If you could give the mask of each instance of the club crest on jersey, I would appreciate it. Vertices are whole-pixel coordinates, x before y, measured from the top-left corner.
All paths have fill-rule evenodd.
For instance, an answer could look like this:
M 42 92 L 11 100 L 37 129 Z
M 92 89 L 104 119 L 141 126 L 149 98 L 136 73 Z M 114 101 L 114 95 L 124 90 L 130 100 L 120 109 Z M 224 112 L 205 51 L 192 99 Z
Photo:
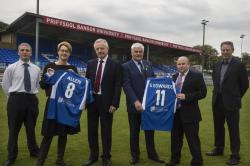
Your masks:
M 151 112 L 166 112 L 169 110 L 163 107 L 151 106 L 150 109 Z

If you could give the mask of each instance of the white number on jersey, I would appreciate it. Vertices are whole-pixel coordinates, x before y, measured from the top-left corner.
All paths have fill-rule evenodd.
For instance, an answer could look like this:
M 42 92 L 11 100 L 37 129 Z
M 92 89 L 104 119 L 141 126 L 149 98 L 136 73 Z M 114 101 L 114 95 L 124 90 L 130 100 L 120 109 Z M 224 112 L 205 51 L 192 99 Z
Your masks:
M 67 88 L 65 92 L 65 97 L 67 98 L 71 98 L 75 89 L 75 84 L 71 82 L 69 84 L 68 82 Z
M 166 91 L 164 90 L 158 90 L 160 89 L 156 90 L 157 97 L 156 102 L 156 106 L 160 106 L 158 105 L 163 106 L 164 106 L 165 99 L 165 95 Z

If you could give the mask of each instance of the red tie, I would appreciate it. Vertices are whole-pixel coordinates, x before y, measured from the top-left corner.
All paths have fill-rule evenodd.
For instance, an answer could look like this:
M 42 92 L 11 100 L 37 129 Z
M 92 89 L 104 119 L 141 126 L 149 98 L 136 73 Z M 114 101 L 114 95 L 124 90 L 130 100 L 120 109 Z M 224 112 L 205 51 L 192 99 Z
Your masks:
M 102 73 L 102 66 L 103 60 L 101 60 L 100 59 L 99 64 L 96 75 L 94 86 L 94 92 L 97 93 L 99 92 L 100 84 Z

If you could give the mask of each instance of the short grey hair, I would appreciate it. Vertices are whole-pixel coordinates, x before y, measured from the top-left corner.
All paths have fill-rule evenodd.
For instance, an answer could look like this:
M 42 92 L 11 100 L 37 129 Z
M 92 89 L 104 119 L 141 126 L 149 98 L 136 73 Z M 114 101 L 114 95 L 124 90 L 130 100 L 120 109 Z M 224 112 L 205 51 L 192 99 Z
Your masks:
M 18 50 L 19 50 L 21 46 L 26 46 L 30 48 L 30 51 L 32 51 L 32 48 L 30 44 L 25 42 L 23 42 L 18 45 Z
M 107 40 L 101 38 L 97 39 L 94 43 L 94 48 L 96 44 L 99 43 L 104 43 L 108 49 L 109 47 Z
M 141 48 L 144 52 L 144 48 L 143 44 L 139 43 L 133 43 L 131 47 L 131 51 L 132 50 L 135 48 Z

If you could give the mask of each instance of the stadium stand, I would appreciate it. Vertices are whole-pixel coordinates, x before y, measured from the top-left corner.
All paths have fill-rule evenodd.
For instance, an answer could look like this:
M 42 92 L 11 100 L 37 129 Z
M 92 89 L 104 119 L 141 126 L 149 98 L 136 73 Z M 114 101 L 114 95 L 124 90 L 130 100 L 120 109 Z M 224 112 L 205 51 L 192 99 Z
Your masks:
M 0 60 L 2 68 L 4 68 L 9 64 L 16 62 L 19 58 L 19 57 L 16 50 L 5 49 L 1 49 L 0 47 Z M 57 58 L 57 56 L 52 55 L 54 54 L 49 54 L 43 53 L 38 56 L 39 67 L 43 68 L 48 62 L 54 62 Z M 79 57 L 80 56 L 76 56 L 72 55 L 71 57 L 70 55 L 69 63 L 70 63 L 78 68 L 86 68 L 86 63 L 82 61 Z M 35 59 L 35 55 L 33 54 L 31 58 L 31 60 L 33 63 Z
M 16 48 L 20 43 L 25 42 L 29 43 L 33 49 L 33 54 L 30 61 L 35 61 L 35 45 L 36 41 L 35 34 L 35 24 L 37 17 L 40 21 L 39 25 L 38 60 L 37 65 L 42 69 L 47 63 L 55 61 L 57 58 L 57 52 L 56 48 L 58 43 L 65 40 L 71 43 L 73 50 L 72 54 L 70 57 L 69 62 L 77 67 L 79 72 L 84 75 L 86 70 L 86 62 L 92 58 L 93 46 L 94 41 L 98 38 L 103 38 L 107 39 L 110 45 L 110 57 L 122 63 L 130 59 L 130 54 L 129 49 L 132 43 L 136 42 L 140 42 L 144 44 L 147 51 L 144 53 L 146 54 L 145 58 L 154 62 L 154 56 L 157 59 L 162 56 L 162 58 L 171 60 L 175 57 L 186 55 L 200 55 L 201 50 L 177 44 L 136 35 L 102 28 L 55 18 L 26 12 L 9 25 L 6 30 L 0 32 L 0 62 L 2 70 L 1 74 L 8 65 L 18 60 Z M 157 76 L 163 76 L 169 73 L 171 74 L 176 72 L 175 68 L 171 66 L 157 65 L 153 68 Z
M 176 73 L 177 72 L 177 68 L 174 66 L 170 66 L 158 64 L 153 64 L 153 70 L 156 76 L 161 76 L 172 75 Z

